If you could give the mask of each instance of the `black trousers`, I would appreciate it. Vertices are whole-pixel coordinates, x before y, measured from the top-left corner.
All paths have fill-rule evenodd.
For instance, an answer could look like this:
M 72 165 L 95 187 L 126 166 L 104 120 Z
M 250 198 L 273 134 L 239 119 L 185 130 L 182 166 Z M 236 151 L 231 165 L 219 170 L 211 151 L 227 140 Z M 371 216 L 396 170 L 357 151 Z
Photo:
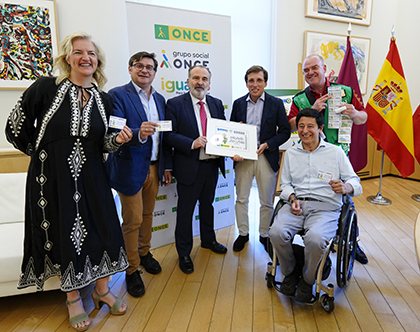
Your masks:
M 176 248 L 180 257 L 189 255 L 193 246 L 193 233 L 192 226 L 194 209 L 198 199 L 199 203 L 200 231 L 200 237 L 202 242 L 212 242 L 216 240 L 214 229 L 214 211 L 213 204 L 218 177 L 218 163 L 217 159 L 210 159 L 205 161 L 199 161 L 199 169 L 195 180 L 192 185 L 187 185 L 180 183 L 177 184 L 178 198 L 177 213 L 175 235 Z

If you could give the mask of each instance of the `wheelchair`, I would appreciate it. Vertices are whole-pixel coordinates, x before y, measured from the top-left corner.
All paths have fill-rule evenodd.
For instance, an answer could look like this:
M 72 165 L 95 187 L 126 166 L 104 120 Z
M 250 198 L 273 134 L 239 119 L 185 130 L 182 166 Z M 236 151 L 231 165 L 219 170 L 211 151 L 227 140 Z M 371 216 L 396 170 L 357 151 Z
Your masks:
M 332 264 L 329 256 L 330 252 L 336 253 L 336 279 L 338 287 L 342 288 L 347 285 L 351 278 L 353 270 L 356 251 L 357 239 L 357 216 L 354 208 L 348 195 L 343 195 L 343 204 L 338 222 L 338 228 L 335 236 L 331 239 L 325 252 L 319 264 L 316 276 L 315 289 L 315 295 L 308 304 L 313 305 L 320 302 L 322 307 L 326 312 L 331 313 L 334 309 L 334 285 L 330 283 L 326 285 L 322 282 L 327 279 L 330 273 Z M 267 264 L 266 281 L 269 288 L 273 287 L 280 292 L 280 288 L 281 282 L 276 280 L 276 272 L 278 264 L 275 251 L 270 241 L 268 241 L 268 252 L 273 261 Z M 270 223 L 271 227 L 277 214 L 280 209 L 286 202 L 280 200 L 276 205 Z M 300 251 L 303 255 L 303 247 L 293 244 L 295 254 Z M 297 234 L 303 236 L 303 230 Z M 321 291 L 325 293 L 321 296 Z

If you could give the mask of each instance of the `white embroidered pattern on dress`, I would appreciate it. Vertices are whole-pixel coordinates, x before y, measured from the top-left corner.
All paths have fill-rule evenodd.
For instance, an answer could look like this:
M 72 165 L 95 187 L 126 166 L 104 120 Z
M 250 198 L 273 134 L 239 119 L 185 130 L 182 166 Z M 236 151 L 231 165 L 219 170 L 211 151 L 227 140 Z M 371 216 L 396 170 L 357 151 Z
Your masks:
M 37 150 L 44 135 L 46 130 L 46 128 L 49 122 L 53 116 L 57 111 L 61 105 L 64 99 L 66 93 L 68 89 L 72 83 L 68 80 L 64 80 L 59 86 L 55 96 L 54 97 L 52 103 L 50 107 L 43 117 L 40 126 L 39 134 L 38 134 L 35 145 L 35 150 Z
M 42 291 L 46 280 L 54 276 L 61 276 L 61 291 L 68 292 L 80 289 L 88 285 L 98 279 L 104 278 L 114 274 L 125 270 L 128 266 L 128 262 L 126 254 L 123 248 L 121 246 L 118 258 L 116 261 L 112 261 L 106 251 L 104 251 L 99 265 L 92 265 L 89 256 L 86 256 L 83 272 L 76 273 L 73 262 L 70 262 L 63 275 L 61 273 L 60 264 L 53 264 L 50 258 L 46 254 L 44 261 L 44 270 L 37 278 L 36 274 L 33 257 L 30 258 L 23 273 L 20 275 L 17 288 L 20 289 L 30 286 L 36 286 L 37 291 Z
M 88 233 L 86 229 L 85 225 L 79 213 L 79 205 L 78 205 L 81 195 L 78 189 L 78 178 L 82 169 L 83 164 L 85 163 L 86 159 L 82 144 L 79 138 L 75 141 L 72 152 L 68 159 L 70 169 L 75 182 L 75 192 L 73 195 L 73 200 L 75 201 L 77 214 L 70 234 L 70 238 L 72 241 L 78 255 L 80 255 L 82 249 L 83 243 Z
M 79 86 L 73 85 L 70 90 L 70 101 L 71 113 L 70 136 L 77 136 L 88 137 L 90 129 L 91 117 L 93 105 L 93 98 L 91 97 L 88 101 L 83 110 L 80 110 L 78 98 L 78 94 L 80 90 Z M 85 90 L 92 94 L 97 91 L 93 88 L 85 88 Z
M 99 111 L 100 114 L 104 123 L 105 129 L 105 133 L 109 132 L 108 131 L 108 122 L 104 104 L 103 103 L 102 99 L 99 92 L 95 89 L 93 87 L 90 91 L 92 92 L 95 98 Z
M 23 111 L 21 103 L 22 103 L 22 95 L 14 107 L 14 108 L 10 114 L 8 120 L 14 136 L 17 137 L 20 133 L 22 126 L 26 118 L 26 117 Z
M 50 251 L 53 246 L 53 242 L 49 240 L 48 229 L 49 231 L 50 223 L 46 218 L 46 209 L 45 209 L 48 204 L 48 200 L 44 196 L 44 186 L 47 181 L 47 178 L 44 173 L 44 164 L 48 156 L 45 150 L 41 150 L 38 156 L 41 163 L 41 170 L 40 174 L 36 178 L 36 180 L 40 186 L 40 198 L 38 201 L 37 205 L 41 208 L 42 212 L 43 219 L 40 225 L 41 229 L 45 230 L 45 237 L 44 250 Z

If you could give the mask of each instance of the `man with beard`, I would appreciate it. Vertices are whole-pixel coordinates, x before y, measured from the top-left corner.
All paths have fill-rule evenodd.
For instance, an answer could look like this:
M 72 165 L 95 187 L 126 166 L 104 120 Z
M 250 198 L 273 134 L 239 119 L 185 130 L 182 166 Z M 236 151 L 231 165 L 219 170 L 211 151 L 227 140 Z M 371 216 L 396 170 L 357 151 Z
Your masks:
M 225 119 L 222 101 L 206 94 L 210 87 L 211 74 L 209 68 L 199 65 L 190 68 L 187 81 L 189 92 L 171 99 L 167 103 L 166 119 L 172 121 L 172 131 L 165 134 L 165 143 L 173 149 L 173 173 L 177 181 L 178 198 L 175 237 L 176 246 L 179 257 L 179 267 L 186 275 L 195 271 L 190 255 L 193 245 L 192 221 L 194 209 L 198 199 L 199 203 L 201 247 L 209 249 L 216 253 L 227 253 L 226 247 L 217 242 L 214 230 L 214 214 L 213 203 L 218 176 L 218 168 L 225 176 L 224 158 L 205 154 L 206 138 L 206 123 L 209 118 Z

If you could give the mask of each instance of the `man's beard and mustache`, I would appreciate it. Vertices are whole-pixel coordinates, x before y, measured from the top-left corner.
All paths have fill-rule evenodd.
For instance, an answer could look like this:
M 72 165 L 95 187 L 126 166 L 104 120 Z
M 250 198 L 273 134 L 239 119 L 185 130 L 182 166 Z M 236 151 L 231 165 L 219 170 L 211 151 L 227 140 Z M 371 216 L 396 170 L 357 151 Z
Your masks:
M 190 89 L 190 90 L 194 97 L 201 100 L 202 99 L 203 99 L 206 94 L 208 89 L 206 89 L 204 85 L 198 84 L 197 84 L 192 88 L 194 89 Z M 197 88 L 200 88 L 204 90 L 197 90 Z

